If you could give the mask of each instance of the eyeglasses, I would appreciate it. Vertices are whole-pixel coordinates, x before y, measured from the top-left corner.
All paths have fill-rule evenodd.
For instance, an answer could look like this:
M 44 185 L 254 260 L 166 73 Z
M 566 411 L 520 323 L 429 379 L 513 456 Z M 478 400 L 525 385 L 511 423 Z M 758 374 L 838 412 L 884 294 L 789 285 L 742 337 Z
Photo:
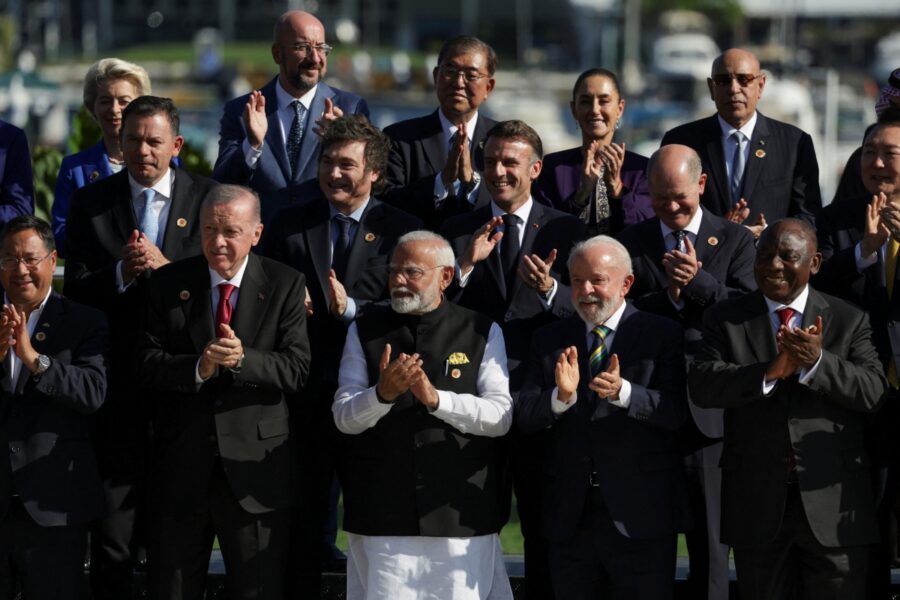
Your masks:
M 30 271 L 36 270 L 40 263 L 49 257 L 53 253 L 51 252 L 41 258 L 35 257 L 27 257 L 23 258 L 7 257 L 0 259 L 0 268 L 4 271 L 12 271 L 17 270 L 20 263 L 25 265 L 26 268 Z
M 315 45 L 303 42 L 298 42 L 291 45 L 291 50 L 302 58 L 308 56 L 313 48 L 320 54 L 326 57 L 330 54 L 334 47 L 324 43 Z
M 716 87 L 726 87 L 731 85 L 732 80 L 736 80 L 740 87 L 746 87 L 755 80 L 763 76 L 760 74 L 754 75 L 748 74 L 718 74 L 708 78 Z
M 407 281 L 419 281 L 425 274 L 428 271 L 444 267 L 439 266 L 428 268 L 410 267 L 404 267 L 393 265 L 388 266 L 388 273 L 390 278 L 401 276 Z
M 461 74 L 463 78 L 467 83 L 474 83 L 489 76 L 473 70 L 462 70 L 452 66 L 446 65 L 440 65 L 439 72 L 442 79 L 448 81 L 456 81 Z

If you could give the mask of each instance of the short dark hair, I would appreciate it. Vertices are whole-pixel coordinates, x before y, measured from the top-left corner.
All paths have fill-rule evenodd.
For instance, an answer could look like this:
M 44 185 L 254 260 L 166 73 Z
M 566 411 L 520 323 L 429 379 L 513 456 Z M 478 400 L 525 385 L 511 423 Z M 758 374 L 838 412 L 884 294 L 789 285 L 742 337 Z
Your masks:
M 379 176 L 373 187 L 374 191 L 380 192 L 386 184 L 386 174 L 391 145 L 390 139 L 383 132 L 373 125 L 369 121 L 364 115 L 353 114 L 340 117 L 328 123 L 321 132 L 319 161 L 326 150 L 333 145 L 349 142 L 365 142 L 364 158 L 366 171 L 377 172 Z
M 497 63 L 497 54 L 491 46 L 474 36 L 458 36 L 445 42 L 441 48 L 438 56 L 437 65 L 439 68 L 445 60 L 467 53 L 476 52 L 484 54 L 486 61 L 486 66 L 489 76 L 493 76 L 495 72 Z
M 572 92 L 572 99 L 575 100 L 578 88 L 588 78 L 597 76 L 606 78 L 610 80 L 614 87 L 617 95 L 621 100 L 622 96 L 620 86 L 616 75 L 611 71 L 605 68 L 595 67 L 587 70 L 581 73 L 576 80 Z
M 0 232 L 0 246 L 4 245 L 8 236 L 27 230 L 34 230 L 41 239 L 47 251 L 52 253 L 56 248 L 55 241 L 51 226 L 45 221 L 33 215 L 20 215 L 7 222 Z
M 531 146 L 537 160 L 541 160 L 543 156 L 543 149 L 541 140 L 536 131 L 524 122 L 520 120 L 510 120 L 500 122 L 493 126 L 488 132 L 485 138 L 485 144 L 493 137 L 503 139 L 521 140 Z
M 140 96 L 127 105 L 122 114 L 122 124 L 124 130 L 124 125 L 131 116 L 139 117 L 153 116 L 159 114 L 164 114 L 169 122 L 171 130 L 174 136 L 179 135 L 180 119 L 178 111 L 172 99 L 168 98 L 146 95 L 148 96 Z
M 880 130 L 886 127 L 900 127 L 900 107 L 890 106 L 881 112 L 876 122 L 867 128 L 864 135 L 864 144 L 875 131 Z

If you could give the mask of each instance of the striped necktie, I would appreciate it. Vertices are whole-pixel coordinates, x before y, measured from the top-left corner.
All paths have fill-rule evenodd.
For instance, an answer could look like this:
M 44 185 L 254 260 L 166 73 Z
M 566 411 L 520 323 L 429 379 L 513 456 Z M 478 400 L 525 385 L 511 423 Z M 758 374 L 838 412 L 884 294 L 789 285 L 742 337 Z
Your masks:
M 592 379 L 604 371 L 608 363 L 609 353 L 606 345 L 605 340 L 612 330 L 604 325 L 597 325 L 592 330 L 592 343 L 589 362 Z

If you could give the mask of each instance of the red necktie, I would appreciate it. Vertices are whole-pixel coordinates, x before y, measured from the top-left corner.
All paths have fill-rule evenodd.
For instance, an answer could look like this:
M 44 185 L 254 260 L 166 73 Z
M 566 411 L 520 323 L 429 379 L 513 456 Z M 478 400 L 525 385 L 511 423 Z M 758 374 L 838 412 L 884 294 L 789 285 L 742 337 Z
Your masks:
M 789 307 L 784 307 L 776 311 L 782 325 L 790 329 L 790 322 L 796 311 Z M 789 478 L 796 470 L 796 459 L 792 444 L 789 438 L 788 457 L 788 474 Z
M 233 284 L 225 283 L 218 284 L 219 292 L 219 299 L 216 314 L 216 331 L 219 336 L 224 337 L 225 335 L 222 325 L 230 323 L 232 317 L 233 309 L 229 299 L 236 288 Z

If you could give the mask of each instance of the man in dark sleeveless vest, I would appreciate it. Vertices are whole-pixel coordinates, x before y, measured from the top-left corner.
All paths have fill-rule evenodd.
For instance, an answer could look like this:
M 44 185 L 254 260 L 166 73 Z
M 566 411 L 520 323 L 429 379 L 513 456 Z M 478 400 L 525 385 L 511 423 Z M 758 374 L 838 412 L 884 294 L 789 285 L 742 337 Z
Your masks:
M 443 293 L 454 277 L 454 255 L 447 241 L 432 232 L 416 231 L 400 237 L 389 268 L 390 307 L 368 312 L 351 325 L 345 345 L 333 410 L 336 426 L 347 435 L 341 470 L 345 510 L 344 527 L 348 534 L 348 598 L 400 598 L 425 590 L 439 598 L 513 598 L 498 542 L 501 518 L 494 438 L 507 433 L 513 416 L 502 330 L 488 318 L 445 301 Z

